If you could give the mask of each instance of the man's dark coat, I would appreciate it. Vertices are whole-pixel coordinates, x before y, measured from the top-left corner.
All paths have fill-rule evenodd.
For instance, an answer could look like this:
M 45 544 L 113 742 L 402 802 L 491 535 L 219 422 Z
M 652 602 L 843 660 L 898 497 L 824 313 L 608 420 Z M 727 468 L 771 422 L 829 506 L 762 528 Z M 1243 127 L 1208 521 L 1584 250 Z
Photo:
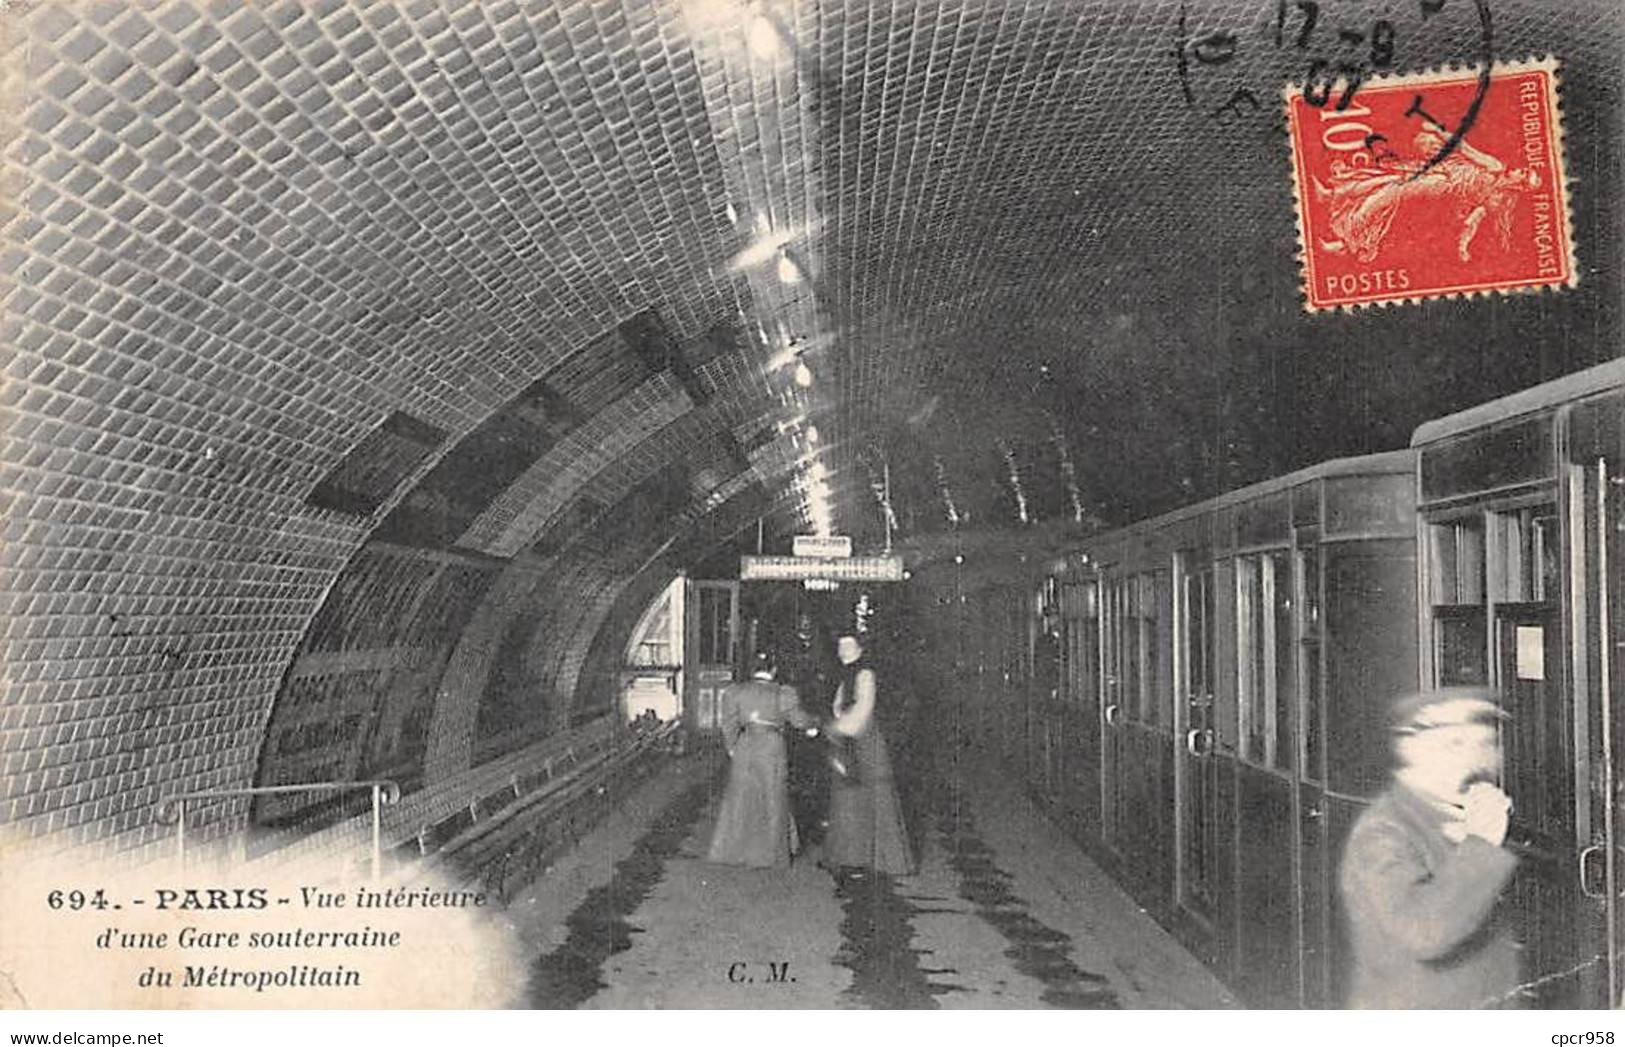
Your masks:
M 1348 1006 L 1367 1008 L 1466 1008 L 1516 1005 L 1518 947 L 1496 911 L 1497 901 L 1515 870 L 1515 855 L 1474 835 L 1456 844 L 1443 833 L 1446 815 L 1409 788 L 1396 784 L 1360 816 L 1351 833 L 1341 866 L 1340 887 L 1353 948 L 1353 966 Z

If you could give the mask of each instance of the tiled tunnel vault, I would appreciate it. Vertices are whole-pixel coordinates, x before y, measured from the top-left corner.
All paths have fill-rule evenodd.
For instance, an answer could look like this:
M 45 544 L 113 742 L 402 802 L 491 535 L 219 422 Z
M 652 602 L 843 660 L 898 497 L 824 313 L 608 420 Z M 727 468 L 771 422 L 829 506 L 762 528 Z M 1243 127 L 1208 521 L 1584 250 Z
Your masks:
M 888 455 L 905 528 L 942 528 L 941 478 L 982 523 L 1007 509 L 1003 456 L 1025 458 L 1040 513 L 1067 512 L 1047 449 L 1057 431 L 1071 445 L 1088 513 L 1118 520 L 1332 455 L 1394 446 L 1415 421 L 1616 355 L 1620 339 L 1621 13 L 1608 2 L 1491 1 L 1497 54 L 1559 56 L 1582 280 L 1574 291 L 1306 318 L 1298 299 L 1291 206 L 1278 113 L 1226 124 L 1212 113 L 1233 81 L 1276 92 L 1305 56 L 1261 43 L 1276 6 L 1236 0 L 945 0 L 941 3 L 689 0 L 284 0 L 8 4 L 0 14 L 2 389 L 0 823 L 37 842 L 139 852 L 162 841 L 153 806 L 168 791 L 384 773 L 424 790 L 604 711 L 618 643 L 659 585 L 761 515 L 799 527 L 807 491 L 794 480 L 813 419 L 825 436 L 843 528 L 863 538 L 880 526 L 868 488 L 872 465 Z M 1406 69 L 1473 59 L 1480 4 L 1393 2 Z M 1246 44 L 1223 76 L 1182 93 L 1173 58 L 1181 12 L 1193 28 L 1234 27 Z M 240 804 L 211 813 L 213 833 L 299 812 Z M 757 10 L 772 15 L 778 52 L 753 55 L 741 30 Z M 767 234 L 797 265 L 793 283 L 748 250 Z M 1370 4 L 1325 0 L 1326 22 L 1371 20 Z M 774 361 L 799 351 L 818 381 L 802 391 Z

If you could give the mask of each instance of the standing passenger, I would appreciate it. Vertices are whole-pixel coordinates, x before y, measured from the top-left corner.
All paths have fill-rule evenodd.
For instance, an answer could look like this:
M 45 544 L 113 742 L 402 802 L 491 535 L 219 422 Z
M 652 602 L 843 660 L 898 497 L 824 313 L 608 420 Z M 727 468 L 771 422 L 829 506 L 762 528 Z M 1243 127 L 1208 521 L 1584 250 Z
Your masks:
M 789 807 L 786 750 L 781 728 L 787 723 L 802 727 L 814 722 L 800 710 L 795 689 L 774 683 L 775 665 L 768 655 L 759 653 L 751 680 L 728 686 L 721 697 L 723 736 L 731 760 L 729 776 L 707 856 L 712 862 L 760 867 L 787 866 L 798 847 L 796 828 Z
M 1368 1008 L 1464 1008 L 1510 1005 L 1518 982 L 1518 948 L 1496 910 L 1499 897 L 1515 871 L 1516 857 L 1504 846 L 1511 802 L 1496 784 L 1502 766 L 1497 721 L 1502 715 L 1489 692 L 1481 688 L 1452 688 L 1413 696 L 1396 705 L 1394 746 L 1398 762 L 1394 783 L 1355 823 L 1342 860 L 1340 882 L 1353 945 L 1353 979 L 1349 1006 Z
M 844 866 L 869 868 L 894 875 L 913 873 L 914 861 L 905 832 L 887 749 L 876 716 L 877 686 L 875 672 L 863 658 L 863 648 L 855 635 L 841 636 L 836 652 L 844 670 L 833 705 L 832 736 L 851 739 L 846 753 L 851 765 L 842 765 L 832 777 L 825 863 L 834 870 Z

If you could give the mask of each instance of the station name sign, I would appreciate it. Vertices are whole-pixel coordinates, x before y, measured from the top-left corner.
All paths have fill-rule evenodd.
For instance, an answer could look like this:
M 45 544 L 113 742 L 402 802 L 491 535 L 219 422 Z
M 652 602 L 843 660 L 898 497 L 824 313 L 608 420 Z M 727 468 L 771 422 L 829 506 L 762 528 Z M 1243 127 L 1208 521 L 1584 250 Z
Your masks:
M 903 581 L 903 563 L 899 556 L 852 557 L 839 559 L 798 556 L 746 556 L 741 557 L 741 579 L 792 581 L 811 579 L 862 582 Z
M 794 557 L 850 558 L 852 554 L 852 544 L 850 536 L 832 536 L 798 535 L 793 537 L 792 550 Z

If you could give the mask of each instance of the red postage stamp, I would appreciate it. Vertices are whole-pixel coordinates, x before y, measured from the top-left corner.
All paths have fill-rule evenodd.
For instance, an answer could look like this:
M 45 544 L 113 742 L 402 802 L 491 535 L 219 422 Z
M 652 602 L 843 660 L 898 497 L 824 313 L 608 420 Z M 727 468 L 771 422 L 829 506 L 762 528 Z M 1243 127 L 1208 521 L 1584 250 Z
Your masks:
M 1574 286 L 1577 281 L 1554 60 L 1473 69 L 1384 77 L 1356 84 L 1294 85 L 1285 92 L 1306 307 L 1310 311 L 1475 294 Z

